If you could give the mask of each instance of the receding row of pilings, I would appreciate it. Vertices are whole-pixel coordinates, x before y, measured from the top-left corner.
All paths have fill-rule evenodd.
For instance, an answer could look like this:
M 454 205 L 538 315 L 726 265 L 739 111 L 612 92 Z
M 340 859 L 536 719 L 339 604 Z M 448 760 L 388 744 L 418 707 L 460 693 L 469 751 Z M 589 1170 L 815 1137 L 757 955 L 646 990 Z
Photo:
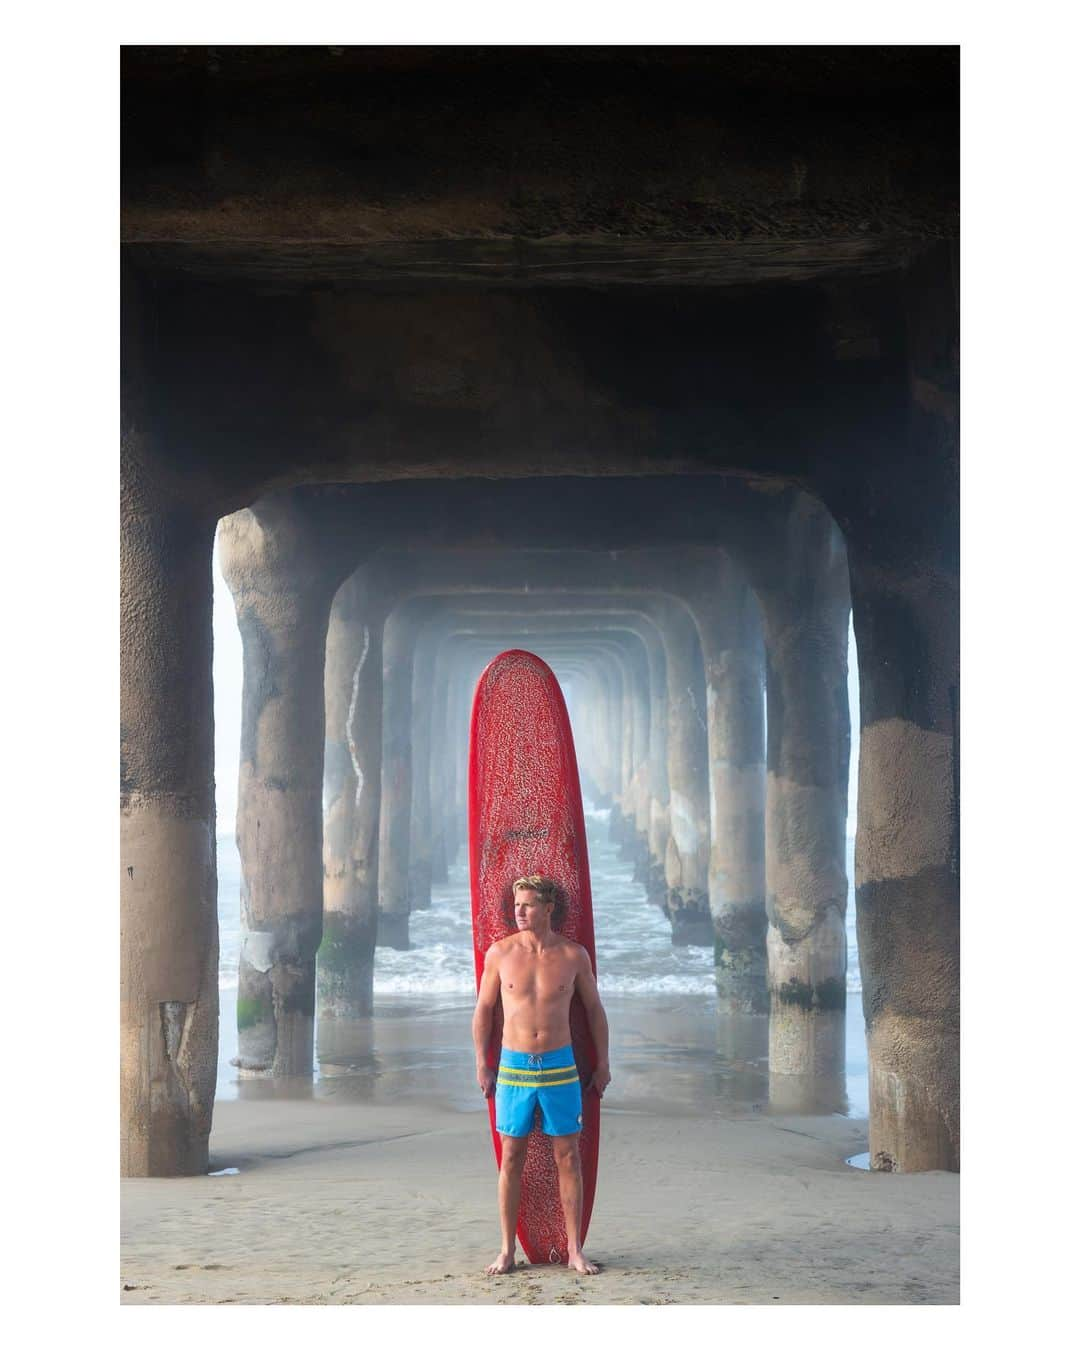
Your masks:
M 465 840 L 466 740 L 471 691 L 482 665 L 500 646 L 523 644 L 550 660 L 572 690 L 585 785 L 612 808 L 613 829 L 652 898 L 670 917 L 673 940 L 714 946 L 719 1007 L 727 1013 L 769 1013 L 769 1073 L 804 1101 L 842 1075 L 846 962 L 844 841 L 850 740 L 847 704 L 849 570 L 855 586 L 863 714 L 858 861 L 860 950 L 871 1069 L 871 1147 L 879 1165 L 910 1169 L 956 1165 L 954 1100 L 955 926 L 952 913 L 953 735 L 909 720 L 927 679 L 950 675 L 949 613 L 921 632 L 897 622 L 888 579 L 850 555 L 829 512 L 797 489 L 748 490 L 734 514 L 709 523 L 724 545 L 638 546 L 574 552 L 581 521 L 545 525 L 540 546 L 454 520 L 457 532 L 481 540 L 454 548 L 415 518 L 406 548 L 371 525 L 373 487 L 349 499 L 293 490 L 265 498 L 219 523 L 221 556 L 244 644 L 244 685 L 237 839 L 244 871 L 238 1009 L 240 1073 L 251 1076 L 310 1074 L 316 1024 L 370 1016 L 375 945 L 406 945 L 410 912 L 423 907 Z M 209 519 L 172 514 L 164 530 L 153 511 L 134 512 L 124 534 L 130 611 L 140 616 L 139 657 L 125 673 L 125 977 L 126 1173 L 195 1173 L 205 1161 L 216 1056 L 217 975 L 209 660 Z M 931 972 L 923 1005 L 919 977 Z
M 816 1084 L 842 1077 L 846 964 L 844 847 L 849 741 L 847 686 L 848 574 L 837 526 L 820 506 L 803 496 L 789 513 L 780 547 L 755 572 L 756 590 L 733 558 L 718 549 L 639 549 L 613 555 L 529 550 L 382 552 L 360 566 L 335 591 L 338 569 L 322 564 L 317 543 L 284 511 L 245 510 L 221 523 L 222 564 L 233 593 L 246 654 L 237 836 L 244 876 L 238 1004 L 239 1066 L 242 1075 L 310 1074 L 315 1020 L 370 1016 L 375 945 L 409 946 L 409 912 L 429 905 L 432 875 L 442 876 L 464 843 L 468 705 L 479 667 L 503 644 L 524 640 L 580 684 L 582 761 L 588 784 L 611 807 L 614 831 L 671 923 L 674 942 L 714 948 L 720 1009 L 738 1013 L 770 1012 L 770 1071 Z M 763 736 L 767 688 L 769 744 Z

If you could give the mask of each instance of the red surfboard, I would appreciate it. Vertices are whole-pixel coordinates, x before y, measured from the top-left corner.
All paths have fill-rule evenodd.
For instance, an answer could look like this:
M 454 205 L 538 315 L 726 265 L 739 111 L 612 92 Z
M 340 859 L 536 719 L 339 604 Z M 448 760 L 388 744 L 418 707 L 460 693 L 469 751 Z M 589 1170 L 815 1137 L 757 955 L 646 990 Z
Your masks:
M 552 925 L 557 931 L 584 946 L 596 971 L 591 894 L 584 819 L 573 739 L 562 693 L 551 669 L 533 653 L 512 649 L 497 656 L 480 675 L 472 708 L 469 766 L 469 845 L 475 968 L 478 988 L 486 952 L 491 943 L 518 930 L 513 915 L 512 883 L 520 876 L 540 873 L 555 880 L 561 892 Z M 551 1142 L 537 1123 L 529 1135 L 516 1234 L 531 1263 L 568 1263 L 567 1242 Z M 570 1009 L 571 1038 L 583 1091 L 582 1131 L 579 1139 L 583 1184 L 581 1239 L 584 1244 L 595 1195 L 599 1137 L 600 1097 L 585 1088 L 596 1065 L 596 1051 L 583 1006 L 575 992 Z M 497 1069 L 502 1039 L 502 1001 L 496 1007 L 487 1054 L 488 1066 Z M 494 1093 L 487 1103 L 497 1165 L 501 1163 L 501 1135 L 496 1131 Z

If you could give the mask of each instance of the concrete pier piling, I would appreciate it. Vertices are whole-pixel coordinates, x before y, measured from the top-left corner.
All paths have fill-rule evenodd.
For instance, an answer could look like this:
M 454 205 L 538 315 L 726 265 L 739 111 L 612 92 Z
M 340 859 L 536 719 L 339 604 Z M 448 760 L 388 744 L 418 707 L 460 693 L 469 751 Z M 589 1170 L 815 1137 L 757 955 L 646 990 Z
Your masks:
M 379 840 L 382 750 L 383 662 L 382 647 L 385 606 L 377 574 L 361 568 L 340 587 L 332 604 L 327 641 L 325 671 L 326 737 L 324 780 L 323 899 L 323 932 L 317 959 L 317 1010 L 322 1044 L 324 1021 L 360 1019 L 372 1014 L 375 941 L 378 911 Z
M 911 271 L 904 291 L 909 397 L 903 439 L 887 462 L 883 517 L 870 529 L 864 519 L 849 521 L 854 628 L 858 651 L 861 725 L 855 870 L 857 926 L 870 1075 L 870 1156 L 874 1170 L 960 1169 L 960 771 L 959 764 L 960 564 L 954 470 L 959 456 L 959 378 L 957 260 L 954 247 L 943 243 Z
M 437 625 L 430 617 L 420 629 L 413 661 L 412 717 L 413 768 L 411 776 L 412 790 L 410 825 L 408 888 L 410 912 L 426 909 L 431 907 L 432 865 L 432 819 L 430 782 L 432 751 L 432 697 L 435 651 L 441 633 Z
M 243 871 L 242 933 L 237 1006 L 240 1076 L 308 1076 L 312 1072 L 315 998 L 315 958 L 322 936 L 323 904 L 322 805 L 325 718 L 324 661 L 330 606 L 345 565 L 336 538 L 326 530 L 323 513 L 287 496 L 273 496 L 223 519 L 219 526 L 220 565 L 234 597 L 244 654 L 242 737 L 236 837 Z
M 669 826 L 665 856 L 666 908 L 671 917 L 675 944 L 714 945 L 714 937 L 708 890 L 709 840 L 709 783 L 704 669 L 698 637 L 690 614 L 681 602 L 649 601 L 649 614 L 659 629 L 664 644 L 667 675 Z
M 211 665 L 211 566 L 215 516 L 171 491 L 167 473 L 155 482 L 155 465 L 140 431 L 127 427 L 122 458 L 122 531 L 120 560 L 121 680 L 120 912 L 121 932 L 121 1170 L 124 1175 L 176 1176 L 205 1173 L 214 1094 L 218 1037 L 218 945 Z
M 709 901 L 715 931 L 715 961 L 718 1007 L 726 1012 L 759 1014 L 769 1011 L 766 950 L 765 844 L 764 644 L 758 602 L 744 575 L 729 561 L 720 563 L 688 601 L 699 632 L 704 659 L 708 726 L 710 818 Z
M 813 1099 L 820 1097 L 822 1082 L 832 1078 L 842 1099 L 847 951 L 845 921 L 847 890 L 845 847 L 850 740 L 847 685 L 847 660 L 850 602 L 846 554 L 841 536 L 829 513 L 804 495 L 794 494 L 784 515 L 783 548 L 772 553 L 767 584 L 759 591 L 765 632 L 767 709 L 766 867 L 770 1009 L 770 1072 L 778 1089 L 798 1099 L 796 1080 L 806 1080 Z
M 379 892 L 377 944 L 398 949 L 409 949 L 409 850 L 412 809 L 412 708 L 413 660 L 417 631 L 417 618 L 406 608 L 399 606 L 386 619 L 383 638 L 383 744 L 379 855 Z

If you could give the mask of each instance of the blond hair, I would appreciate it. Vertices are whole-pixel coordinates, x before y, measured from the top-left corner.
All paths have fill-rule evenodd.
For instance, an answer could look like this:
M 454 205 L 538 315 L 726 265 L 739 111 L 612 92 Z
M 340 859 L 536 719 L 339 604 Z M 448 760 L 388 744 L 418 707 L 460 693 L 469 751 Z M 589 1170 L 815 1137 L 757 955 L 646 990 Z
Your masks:
M 535 891 L 542 901 L 546 903 L 555 904 L 557 897 L 557 887 L 555 881 L 547 877 L 537 874 L 522 877 L 516 880 L 511 888 L 513 892 L 526 889 Z

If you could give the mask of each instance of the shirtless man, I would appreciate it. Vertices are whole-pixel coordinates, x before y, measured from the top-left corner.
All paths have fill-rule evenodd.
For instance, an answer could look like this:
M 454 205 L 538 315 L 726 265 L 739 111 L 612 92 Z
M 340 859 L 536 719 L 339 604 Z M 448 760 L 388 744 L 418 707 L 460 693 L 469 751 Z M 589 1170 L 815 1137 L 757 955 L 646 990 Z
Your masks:
M 495 1091 L 497 1128 L 503 1139 L 498 1191 L 503 1247 L 486 1272 L 499 1275 L 514 1269 L 517 1218 L 528 1137 L 537 1107 L 541 1111 L 543 1131 L 551 1137 L 567 1234 L 569 1267 L 593 1275 L 599 1268 L 585 1257 L 580 1244 L 582 1181 L 578 1138 L 581 1128 L 581 1090 L 571 1044 L 569 1010 L 575 989 L 581 998 L 598 1055 L 596 1068 L 587 1086 L 601 1097 L 610 1080 L 607 1023 L 586 949 L 551 930 L 555 901 L 555 882 L 535 874 L 515 881 L 513 892 L 517 932 L 493 943 L 487 951 L 472 1024 L 478 1085 L 486 1099 Z M 498 1076 L 485 1064 L 493 1014 L 501 993 L 504 1019 Z

